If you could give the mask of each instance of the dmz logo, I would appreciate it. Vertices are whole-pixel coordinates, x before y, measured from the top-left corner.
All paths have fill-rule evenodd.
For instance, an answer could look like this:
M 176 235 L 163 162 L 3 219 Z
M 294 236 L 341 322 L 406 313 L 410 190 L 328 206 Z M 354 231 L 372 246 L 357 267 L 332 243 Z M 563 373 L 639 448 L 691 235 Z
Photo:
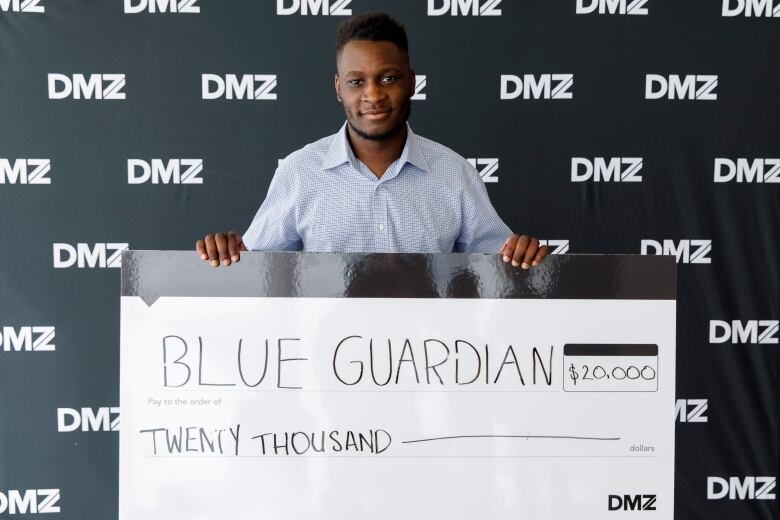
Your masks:
M 70 98 L 77 99 L 126 100 L 126 94 L 123 90 L 126 83 L 126 74 L 91 74 L 87 76 L 80 74 L 69 75 L 50 73 L 48 77 L 48 99 L 63 99 Z
M 717 100 L 717 93 L 714 91 L 718 84 L 718 75 L 687 75 L 683 76 L 675 75 L 664 76 L 655 74 L 646 74 L 646 80 L 645 99 L 651 100 L 660 99 L 666 97 L 671 100 L 677 99 L 684 100 Z
M 592 13 L 598 9 L 598 14 L 642 15 L 647 15 L 649 10 L 645 6 L 648 0 L 633 0 L 629 2 L 628 0 L 577 0 L 576 9 L 576 14 L 587 14 Z
M 424 91 L 427 85 L 427 75 L 416 75 L 415 94 L 409 99 L 414 100 L 427 100 L 427 95 Z
M 639 173 L 643 167 L 643 158 L 639 157 L 615 157 L 607 159 L 602 157 L 597 157 L 592 160 L 580 157 L 573 157 L 571 164 L 571 182 L 585 182 L 592 179 L 595 182 L 642 182 L 642 177 Z
M 0 0 L 0 11 L 7 12 L 6 11 L 32 13 L 45 13 L 45 6 L 39 5 L 41 0 Z
M 773 5 L 773 0 L 723 0 L 722 9 L 722 17 L 733 17 L 738 16 L 744 12 L 746 17 L 780 17 L 780 2 Z
M 654 240 L 644 239 L 641 242 L 641 255 L 675 255 L 677 263 L 704 264 L 710 264 L 712 259 L 708 256 L 712 248 L 711 240 L 690 240 L 686 239 L 677 241 L 665 239 L 662 244 Z
M 464 0 L 428 0 L 428 5 L 427 16 L 440 16 L 448 14 L 452 16 L 502 16 L 502 10 L 498 7 L 502 0 Z
M 19 352 L 23 351 L 30 352 L 48 352 L 55 351 L 55 344 L 51 342 L 55 339 L 56 332 L 54 326 L 23 326 L 16 329 L 12 327 L 4 326 L 0 332 L 0 346 L 4 352 L 8 352 L 12 351 Z
M 200 13 L 200 8 L 197 4 L 198 0 L 134 0 L 124 0 L 124 12 L 128 14 L 134 14 L 143 12 L 148 10 L 149 13 L 186 13 L 195 14 Z
M 675 417 L 678 422 L 697 423 L 704 423 L 708 422 L 708 418 L 706 414 L 708 407 L 708 399 L 677 399 L 675 406 Z
M 515 75 L 501 75 L 501 88 L 500 99 L 505 100 L 509 100 L 518 98 L 522 96 L 523 99 L 572 99 L 573 93 L 569 90 L 573 85 L 574 78 L 573 74 L 541 74 L 536 77 L 530 74 L 526 74 L 522 78 Z
M 277 0 L 277 15 L 291 15 L 299 13 L 302 15 L 347 16 L 352 15 L 352 9 L 347 7 L 351 4 L 351 0 L 332 0 L 332 3 L 328 0 L 289 0 L 290 5 L 285 5 L 288 0 Z
M 210 100 L 225 97 L 226 99 L 277 100 L 277 94 L 273 91 L 277 84 L 277 75 L 255 74 L 246 74 L 239 76 L 232 74 L 227 74 L 223 77 L 215 74 L 202 74 L 202 99 Z
M 758 158 L 751 161 L 745 158 L 739 158 L 735 161 L 725 158 L 716 158 L 714 166 L 714 182 L 719 183 L 733 182 L 735 179 L 737 183 L 780 183 L 780 159 L 768 159 Z
M 495 175 L 499 168 L 499 158 L 467 158 L 467 160 L 478 172 L 481 178 L 484 183 L 498 183 L 499 178 Z
M 203 178 L 199 177 L 203 169 L 203 159 L 171 159 L 167 161 L 160 159 L 151 159 L 151 163 L 138 159 L 127 159 L 128 184 L 142 184 L 151 181 L 152 184 L 203 184 Z
M 58 432 L 72 432 L 80 429 L 83 432 L 112 431 L 118 431 L 120 422 L 119 407 L 101 407 L 96 409 L 88 408 L 75 409 L 69 408 L 57 408 L 57 414 Z
M 780 320 L 748 320 L 744 321 L 736 320 L 730 322 L 719 320 L 710 320 L 709 335 L 709 340 L 710 344 L 717 344 L 730 342 L 733 344 L 778 344 L 780 341 L 777 334 L 780 327 Z
M 69 244 L 63 243 L 53 243 L 53 260 L 55 269 L 65 268 L 69 268 L 75 265 L 79 268 L 117 268 L 121 267 L 121 252 L 129 247 L 129 243 L 96 243 L 92 245 L 85 243 L 78 243 L 75 247 Z M 109 256 L 108 251 L 113 251 Z
M 655 511 L 657 495 L 609 495 L 608 500 L 608 511 L 615 511 L 622 510 L 625 511 Z
M 9 515 L 16 515 L 54 513 L 60 513 L 60 506 L 57 505 L 60 499 L 60 489 L 33 489 L 24 491 L 14 490 L 9 490 L 5 493 L 0 490 L 0 515 L 8 512 Z
M 733 500 L 737 499 L 742 500 L 772 500 L 776 499 L 774 491 L 776 484 L 776 477 L 770 476 L 746 476 L 742 478 L 736 476 L 732 476 L 727 479 L 715 476 L 709 476 L 707 479 L 707 497 L 710 501 L 725 498 L 727 495 L 729 500 Z
M 14 159 L 13 166 L 8 158 L 0 158 L 0 184 L 51 184 L 51 179 L 47 176 L 51 170 L 51 163 L 50 159 Z
M 570 241 L 561 239 L 553 240 L 539 240 L 539 246 L 546 246 L 550 249 L 549 254 L 564 254 L 568 252 L 570 247 Z

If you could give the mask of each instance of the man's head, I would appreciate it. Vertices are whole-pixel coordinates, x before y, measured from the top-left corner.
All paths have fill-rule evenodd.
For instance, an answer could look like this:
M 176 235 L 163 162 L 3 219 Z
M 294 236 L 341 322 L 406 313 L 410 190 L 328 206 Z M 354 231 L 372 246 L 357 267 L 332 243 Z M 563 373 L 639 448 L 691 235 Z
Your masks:
M 336 47 L 337 69 L 335 84 L 337 99 L 342 103 L 349 125 L 357 135 L 370 140 L 387 140 L 402 131 L 410 112 L 410 100 L 415 84 L 414 71 L 409 67 L 408 44 L 404 27 L 384 13 L 366 13 L 351 18 L 340 25 L 337 31 Z

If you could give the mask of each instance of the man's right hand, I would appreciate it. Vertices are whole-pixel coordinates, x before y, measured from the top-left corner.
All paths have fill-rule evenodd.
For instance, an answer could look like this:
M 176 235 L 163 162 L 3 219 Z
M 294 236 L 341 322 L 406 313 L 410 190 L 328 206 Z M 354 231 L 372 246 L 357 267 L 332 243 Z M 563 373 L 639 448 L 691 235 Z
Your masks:
M 211 234 L 207 234 L 202 240 L 198 240 L 195 247 L 197 252 L 203 260 L 210 262 L 211 266 L 217 267 L 221 264 L 228 267 L 233 262 L 240 262 L 240 251 L 247 251 L 240 235 L 234 231 Z

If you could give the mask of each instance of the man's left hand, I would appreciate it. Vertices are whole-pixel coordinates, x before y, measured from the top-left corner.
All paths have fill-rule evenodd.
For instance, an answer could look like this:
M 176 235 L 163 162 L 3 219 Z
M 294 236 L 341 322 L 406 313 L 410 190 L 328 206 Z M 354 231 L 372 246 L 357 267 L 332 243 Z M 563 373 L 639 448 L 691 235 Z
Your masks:
M 547 254 L 548 250 L 546 245 L 540 247 L 538 239 L 524 235 L 512 234 L 507 240 L 503 247 L 499 250 L 499 254 L 503 255 L 503 262 L 511 262 L 513 266 L 527 269 L 531 266 L 538 266 Z

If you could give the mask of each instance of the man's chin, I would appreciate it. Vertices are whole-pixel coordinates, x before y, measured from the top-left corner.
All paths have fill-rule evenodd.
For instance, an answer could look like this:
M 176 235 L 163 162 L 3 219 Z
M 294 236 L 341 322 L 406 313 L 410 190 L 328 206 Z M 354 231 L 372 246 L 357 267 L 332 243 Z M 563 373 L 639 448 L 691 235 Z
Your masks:
M 405 125 L 405 121 L 388 130 L 384 130 L 380 129 L 372 131 L 368 131 L 355 125 L 348 121 L 349 125 L 355 133 L 363 139 L 375 141 L 386 141 L 398 134 L 402 130 Z

